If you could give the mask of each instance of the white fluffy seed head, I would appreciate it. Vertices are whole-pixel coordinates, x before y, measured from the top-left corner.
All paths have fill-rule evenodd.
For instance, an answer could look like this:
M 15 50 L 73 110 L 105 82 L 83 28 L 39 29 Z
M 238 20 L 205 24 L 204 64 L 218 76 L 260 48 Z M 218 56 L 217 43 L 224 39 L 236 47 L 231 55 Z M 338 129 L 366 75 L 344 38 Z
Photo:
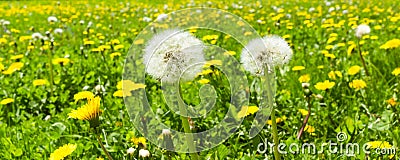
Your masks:
M 369 26 L 365 24 L 360 24 L 362 25 L 357 26 L 355 33 L 355 36 L 359 38 L 360 38 L 364 35 L 369 34 L 371 30 Z
M 202 71 L 202 65 L 205 61 L 203 52 L 204 44 L 198 39 L 190 34 L 190 33 L 178 30 L 167 30 L 155 35 L 147 44 L 145 48 L 144 61 L 146 68 L 146 72 L 153 77 L 160 80 L 164 82 L 172 83 L 179 80 L 188 81 L 194 79 L 197 74 Z
M 146 157 L 149 157 L 150 156 L 150 152 L 149 151 L 144 149 L 140 149 L 139 152 L 139 157 L 144 157 L 142 158 Z
M 252 74 L 259 75 L 264 73 L 264 68 L 267 67 L 271 68 L 273 67 L 282 65 L 288 63 L 292 56 L 292 50 L 286 41 L 282 38 L 273 34 L 272 36 L 267 36 L 263 38 L 254 39 L 250 41 L 242 51 L 241 58 L 241 62 L 244 68 Z
M 134 153 L 136 149 L 131 147 L 127 150 L 127 154 L 133 154 Z
M 57 22 L 58 19 L 54 16 L 49 16 L 51 17 L 48 17 L 47 21 L 48 19 L 48 22 Z
M 63 29 L 59 28 L 58 28 L 54 30 L 54 33 L 57 34 L 62 34 L 63 33 Z
M 43 38 L 42 34 L 41 34 L 37 32 L 32 34 L 32 39 L 36 40 L 41 39 Z

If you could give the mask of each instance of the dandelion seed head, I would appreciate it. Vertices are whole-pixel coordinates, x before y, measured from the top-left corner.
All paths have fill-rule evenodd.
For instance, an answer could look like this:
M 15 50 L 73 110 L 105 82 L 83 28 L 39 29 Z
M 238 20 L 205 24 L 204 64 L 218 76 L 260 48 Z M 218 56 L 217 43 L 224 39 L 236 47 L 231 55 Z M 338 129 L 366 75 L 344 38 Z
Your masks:
M 144 157 L 142 158 L 146 157 L 149 157 L 150 156 L 150 152 L 148 150 L 144 149 L 140 149 L 139 152 L 139 157 Z
M 356 29 L 355 33 L 356 37 L 360 38 L 364 35 L 369 34 L 371 30 L 369 26 L 365 24 L 360 24 L 362 25 L 359 25 Z
M 204 63 L 203 44 L 200 40 L 190 34 L 190 33 L 177 30 L 167 30 L 154 36 L 147 44 L 145 48 L 144 63 L 146 66 L 146 72 L 153 77 L 162 81 L 167 82 L 174 82 L 180 79 L 180 78 L 184 81 L 188 81 L 194 79 L 197 74 L 202 71 L 202 65 L 195 65 L 200 63 Z
M 286 41 L 282 38 L 278 36 L 275 35 L 271 36 L 267 36 L 261 39 L 255 39 L 249 42 L 246 46 L 242 51 L 241 59 L 241 63 L 243 64 L 244 69 L 245 69 L 253 74 L 258 75 L 263 73 L 263 68 L 267 66 L 271 67 L 278 66 L 288 63 L 292 56 L 292 51 L 290 47 Z
M 49 21 L 47 22 L 57 22 L 58 20 L 55 16 L 51 16 L 50 17 L 49 16 L 47 20 Z

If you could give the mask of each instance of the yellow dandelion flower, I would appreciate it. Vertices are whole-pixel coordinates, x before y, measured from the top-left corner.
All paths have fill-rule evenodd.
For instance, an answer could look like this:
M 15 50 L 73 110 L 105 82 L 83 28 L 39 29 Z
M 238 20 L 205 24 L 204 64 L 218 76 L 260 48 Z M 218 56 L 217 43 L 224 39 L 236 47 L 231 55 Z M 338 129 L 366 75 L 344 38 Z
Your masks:
M 131 137 L 131 142 L 132 142 L 136 145 L 142 144 L 142 145 L 146 146 L 147 143 L 145 138 L 143 137 L 137 137 L 139 138 L 134 137 L 132 139 Z
M 315 132 L 315 128 L 313 126 L 307 125 L 306 125 L 304 129 L 304 131 L 308 132 L 309 133 L 314 133 Z
M 349 83 L 349 85 L 350 87 L 355 89 L 358 90 L 366 87 L 367 85 L 365 81 L 361 80 L 353 80 L 353 81 Z
M 391 98 L 386 101 L 386 102 L 392 106 L 395 106 L 397 104 L 396 99 L 392 98 Z
M 100 109 L 100 97 L 89 98 L 87 104 L 81 107 L 76 110 L 73 110 L 67 115 L 71 118 L 82 120 L 93 120 L 98 118 L 98 117 L 102 112 Z
M 236 52 L 234 51 L 228 51 L 224 52 L 224 55 L 232 55 L 230 56 L 236 55 Z
M 92 92 L 88 91 L 84 91 L 80 92 L 74 95 L 74 99 L 76 103 L 78 100 L 85 99 L 90 99 L 94 97 L 94 94 Z
M 210 82 L 210 80 L 206 79 L 202 79 L 197 81 L 202 84 L 206 84 Z
M 125 48 L 123 47 L 125 46 L 121 44 L 119 45 L 114 46 L 114 50 L 117 50 Z
M 353 50 L 356 46 L 357 45 L 353 44 L 349 46 L 347 50 L 347 54 L 350 55 L 351 55 L 351 54 Z
M 396 76 L 400 75 L 400 67 L 397 67 L 399 68 L 395 68 L 392 72 L 392 75 Z
M 323 81 L 325 82 L 318 82 L 314 87 L 319 90 L 325 90 L 333 88 L 333 87 L 335 84 L 335 82 L 331 82 L 328 80 Z
M 306 68 L 303 66 L 294 66 L 292 69 L 292 71 L 298 71 L 303 70 Z
M 126 90 L 119 90 L 113 93 L 114 98 L 115 97 L 127 97 L 132 96 L 132 93 L 130 91 Z
M 310 75 L 309 74 L 305 74 L 305 75 L 300 76 L 298 80 L 299 80 L 300 83 L 308 83 L 310 80 Z
M 9 66 L 7 70 L 2 72 L 4 74 L 11 74 L 18 70 L 20 70 L 24 65 L 24 63 L 20 62 L 17 62 L 13 63 Z
M 0 64 L 0 71 L 4 70 L 5 67 L 4 66 L 1 62 Z
M 48 83 L 48 81 L 44 79 L 38 79 L 33 81 L 33 85 L 36 86 L 47 85 Z
M 10 58 L 11 60 L 15 60 L 23 58 L 25 56 L 22 54 L 18 54 L 20 55 L 11 56 Z
M 298 109 L 299 112 L 304 116 L 306 116 L 308 114 L 308 110 L 302 109 Z
M 84 41 L 84 45 L 92 45 L 96 43 L 94 41 L 86 40 L 88 41 Z
M 99 158 L 96 158 L 96 160 L 103 160 L 105 159 L 101 157 L 97 157 Z
M 387 148 L 392 148 L 392 144 L 391 146 L 390 143 L 385 141 L 370 141 L 372 142 L 368 142 L 367 145 L 371 148 L 382 148 L 380 149 Z
M 4 105 L 14 102 L 14 99 L 10 98 L 5 98 L 7 99 L 3 99 L 0 103 L 2 105 Z
M 393 39 L 386 42 L 386 43 L 380 46 L 381 49 L 391 49 L 396 48 L 400 46 L 400 39 Z
M 74 152 L 77 146 L 76 144 L 65 144 L 64 146 L 60 147 L 57 149 L 52 153 L 51 154 L 49 160 L 62 160 L 66 157 L 73 153 Z
M 130 92 L 131 91 L 143 88 L 147 87 L 146 86 L 146 85 L 138 83 L 135 83 L 130 80 L 123 80 L 117 83 L 117 89 L 121 90 L 122 89 Z
M 322 65 L 317 66 L 318 69 L 323 69 L 325 67 Z
M 121 53 L 119 52 L 115 52 L 111 54 L 110 55 L 111 60 L 112 59 L 117 56 L 121 56 Z
M 351 67 L 350 67 L 347 72 L 349 76 L 350 75 L 354 75 L 360 72 L 361 68 L 360 66 L 356 65 Z
M 60 64 L 63 65 L 68 65 L 66 64 L 70 63 L 70 59 L 66 58 L 55 58 L 57 59 L 53 59 L 52 62 L 54 65 Z
M 199 75 L 206 75 L 214 72 L 210 69 L 205 69 L 207 70 L 203 70 L 200 74 L 199 72 Z
M 135 41 L 134 42 L 135 45 L 144 44 L 144 39 L 139 39 Z
M 281 117 L 276 118 L 276 122 L 277 124 L 282 122 L 286 120 L 288 118 L 285 116 Z M 268 125 L 272 125 L 272 120 L 268 120 L 267 123 Z
M 242 118 L 247 116 L 253 114 L 259 110 L 260 109 L 256 106 L 242 106 L 241 110 L 237 113 L 238 118 Z
M 221 66 L 222 65 L 222 61 L 220 60 L 209 60 L 211 61 L 207 61 L 204 66 L 205 67 L 210 67 L 212 65 L 217 66 L 215 65 Z

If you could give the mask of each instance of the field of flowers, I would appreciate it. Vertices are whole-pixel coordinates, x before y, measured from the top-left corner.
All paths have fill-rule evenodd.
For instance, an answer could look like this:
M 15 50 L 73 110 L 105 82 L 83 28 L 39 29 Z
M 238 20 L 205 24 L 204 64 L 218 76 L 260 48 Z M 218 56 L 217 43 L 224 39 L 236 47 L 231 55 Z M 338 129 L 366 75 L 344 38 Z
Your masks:
M 4 1 L 0 2 L 0 159 L 112 159 L 195 159 L 399 159 L 400 139 L 400 55 L 400 20 L 399 3 L 395 1 L 317 1 L 299 0 L 277 1 L 227 1 L 183 0 L 170 2 L 164 1 L 141 2 L 115 1 L 92 2 L 76 1 L 61 2 L 53 1 Z M 194 43 L 213 45 L 225 49 L 222 56 L 230 56 L 242 63 L 245 74 L 236 77 L 248 78 L 245 88 L 249 103 L 231 111 L 233 91 L 229 91 L 231 81 L 220 68 L 231 63 L 215 59 L 213 54 L 217 49 L 204 50 L 206 63 L 185 82 L 178 86 L 184 103 L 191 107 L 186 108 L 179 104 L 177 108 L 168 105 L 168 93 L 163 86 L 175 75 L 164 76 L 157 72 L 166 66 L 157 64 L 155 59 L 144 56 L 144 61 L 152 63 L 150 68 L 133 74 L 145 74 L 143 81 L 123 80 L 124 70 L 131 66 L 125 64 L 128 54 L 138 52 L 134 46 L 144 47 L 147 51 L 152 50 L 151 37 L 146 37 L 146 32 L 161 33 L 155 35 L 164 36 L 162 29 L 172 29 L 180 27 L 157 24 L 168 20 L 168 13 L 187 8 L 197 8 L 197 13 L 201 12 L 200 7 L 220 9 L 242 18 L 243 21 L 233 21 L 232 26 L 244 27 L 251 25 L 255 32 L 240 30 L 241 36 L 250 40 L 259 33 L 270 54 L 279 53 L 279 63 L 288 62 L 274 67 L 276 91 L 271 116 L 264 121 L 260 132 L 255 137 L 249 134 L 258 113 L 264 104 L 257 94 L 259 89 L 253 85 L 257 82 L 257 74 L 269 74 L 253 69 L 242 48 L 260 45 L 255 41 L 241 44 L 231 35 L 213 30 L 201 29 L 192 26 L 185 32 L 178 34 L 184 41 L 175 45 Z M 229 137 L 214 147 L 203 149 L 207 144 L 186 137 L 189 144 L 181 147 L 198 153 L 173 152 L 179 140 L 172 130 L 199 133 L 218 125 L 230 113 L 243 121 Z M 150 133 L 153 125 L 158 125 L 140 111 L 127 107 L 127 104 L 141 104 L 142 99 L 123 99 L 141 95 L 139 91 L 146 93 L 147 100 L 156 117 L 169 128 L 156 133 Z M 291 153 L 288 147 L 281 149 L 287 153 L 273 151 L 266 142 L 278 142 L 286 145 L 312 143 L 319 149 L 316 153 Z M 172 111 L 188 112 L 208 101 L 208 95 L 199 95 L 199 91 L 208 90 L 212 86 L 216 98 L 213 108 L 199 111 L 200 117 L 178 115 Z M 328 142 L 343 144 L 358 144 L 361 151 L 354 154 L 341 151 L 330 152 Z M 188 16 L 182 23 L 189 24 L 208 18 Z M 172 51 L 161 58 L 174 60 L 178 56 Z M 219 16 L 220 12 L 211 12 L 209 20 Z M 190 53 L 196 54 L 204 51 L 195 47 Z M 361 148 L 365 143 L 370 153 L 363 152 Z M 267 151 L 260 151 L 260 144 L 265 144 Z M 133 59 L 133 64 L 143 64 L 137 59 Z M 195 55 L 187 59 L 202 60 Z M 230 17 L 226 16 L 220 22 L 228 21 Z M 263 66 L 267 58 L 259 60 Z M 267 47 L 280 45 L 273 50 Z M 157 29 L 152 28 L 147 25 L 155 25 Z M 264 49 L 255 47 L 255 51 Z M 167 94 L 167 101 L 162 94 Z

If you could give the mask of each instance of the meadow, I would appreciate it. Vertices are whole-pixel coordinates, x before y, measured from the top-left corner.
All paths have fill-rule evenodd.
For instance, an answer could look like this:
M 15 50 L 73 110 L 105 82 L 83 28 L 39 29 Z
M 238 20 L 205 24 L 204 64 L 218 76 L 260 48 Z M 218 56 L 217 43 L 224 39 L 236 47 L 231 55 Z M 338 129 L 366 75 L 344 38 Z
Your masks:
M 276 1 L 207 1 L 203 0 L 163 1 L 109 1 L 98 2 L 70 1 L 0 1 L 0 159 L 110 159 L 209 159 L 398 159 L 400 140 L 400 55 L 400 20 L 399 3 L 395 1 L 322 1 L 300 0 Z M 195 114 L 190 111 L 204 102 L 213 102 L 212 108 L 200 108 L 197 112 L 204 116 L 181 116 L 175 113 L 176 109 L 182 113 L 182 105 L 175 109 L 167 99 L 174 98 L 175 92 L 169 92 L 164 87 L 178 87 L 173 85 L 165 86 L 163 77 L 144 69 L 139 57 L 143 57 L 142 49 L 148 46 L 152 37 L 164 29 L 171 29 L 188 25 L 187 32 L 194 41 L 216 47 L 204 51 L 206 61 L 194 78 L 178 86 L 184 103 L 188 104 L 188 115 Z M 245 44 L 258 35 L 265 37 L 276 35 L 288 43 L 292 54 L 287 63 L 273 69 L 275 90 L 273 108 L 266 113 L 269 118 L 262 121 L 260 132 L 254 136 L 249 133 L 264 103 L 260 98 L 257 76 L 242 67 L 242 74 L 235 77 L 246 79 L 243 85 L 232 85 L 232 81 L 221 68 L 242 65 L 233 61 L 241 62 Z M 181 147 L 201 151 L 197 153 L 172 152 L 179 146 L 158 146 L 190 140 L 180 140 L 174 130 L 184 132 L 203 132 L 219 125 L 226 115 L 234 115 L 233 122 L 241 122 L 238 126 L 228 126 L 236 129 L 228 138 L 212 147 L 212 143 L 193 142 Z M 200 13 L 199 7 L 215 8 L 239 17 L 241 22 L 227 16 L 220 18 L 221 12 L 210 12 L 208 19 L 201 16 L 185 17 L 178 25 L 162 25 L 161 21 L 178 15 L 168 14 L 182 9 L 195 8 Z M 281 149 L 287 153 L 274 153 L 271 147 L 260 153 L 260 143 L 265 148 L 278 139 L 280 144 L 291 145 L 316 144 L 318 153 L 291 153 L 289 147 Z M 201 21 L 226 25 L 228 29 L 241 28 L 237 32 L 246 43 L 242 44 L 232 35 L 190 25 Z M 340 150 L 332 152 L 326 146 L 329 141 L 339 144 L 358 144 L 361 150 L 354 154 Z M 145 106 L 143 96 L 147 99 L 150 109 L 159 120 L 172 130 L 149 133 L 160 124 L 139 109 Z M 236 86 L 246 91 L 247 105 L 234 104 L 232 86 Z M 231 56 L 230 62 L 217 60 L 217 57 Z M 131 73 L 134 77 L 128 81 L 125 73 Z M 366 153 L 361 148 L 365 145 L 370 152 Z M 244 30 L 249 25 L 255 30 Z M 198 95 L 200 90 L 206 93 Z

